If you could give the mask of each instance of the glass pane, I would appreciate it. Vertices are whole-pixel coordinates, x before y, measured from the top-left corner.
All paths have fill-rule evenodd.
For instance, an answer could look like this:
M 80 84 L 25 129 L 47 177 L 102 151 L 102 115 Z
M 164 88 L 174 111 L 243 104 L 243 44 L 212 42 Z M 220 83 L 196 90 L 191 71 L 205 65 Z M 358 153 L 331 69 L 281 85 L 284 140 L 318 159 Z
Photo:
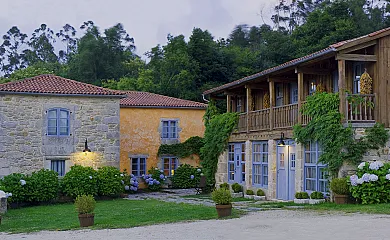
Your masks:
M 171 121 L 170 124 L 171 127 L 176 127 L 176 121 Z
M 241 161 L 245 161 L 245 153 L 242 153 L 241 156 Z
M 253 162 L 260 162 L 260 154 L 259 153 L 255 153 L 253 157 Z
M 68 111 L 62 110 L 60 110 L 60 118 L 68 118 Z
M 280 153 L 279 156 L 279 167 L 281 168 L 285 168 L 284 153 Z
M 48 113 L 48 117 L 51 118 L 56 118 L 57 116 L 57 110 L 50 110 Z
M 268 185 L 268 176 L 263 176 L 263 185 L 266 186 Z
M 230 152 L 234 152 L 234 145 L 230 144 L 228 146 L 228 151 Z
M 316 191 L 316 185 L 315 187 L 316 183 L 316 182 L 315 180 L 311 180 L 307 179 L 306 182 L 306 190 L 312 191 Z
M 326 180 L 327 178 L 327 170 L 326 172 L 325 168 L 319 168 L 319 179 L 321 179 Z
M 310 146 L 310 151 L 314 151 L 315 152 L 317 150 L 316 147 L 317 144 L 315 143 L 311 143 Z
M 234 163 L 229 163 L 229 170 L 230 172 L 234 172 Z
M 163 127 L 168 127 L 169 126 L 169 122 L 167 121 L 163 121 Z
M 317 163 L 317 161 L 316 154 L 314 153 L 312 153 L 310 157 L 310 163 Z
M 327 181 L 319 181 L 319 191 L 322 192 L 328 192 Z
M 263 167 L 263 174 L 264 176 L 268 176 L 268 166 L 266 165 L 264 166 Z
M 49 127 L 48 130 L 48 135 L 57 135 L 57 128 L 55 127 Z
M 66 127 L 60 127 L 60 135 L 68 135 L 68 128 Z
M 228 160 L 230 161 L 234 161 L 234 153 L 229 153 L 229 157 Z
M 263 144 L 263 151 L 264 153 L 268 153 L 268 144 Z
M 169 134 L 169 128 L 167 127 L 163 127 L 163 135 L 162 133 L 164 139 L 165 138 L 169 138 L 168 132 Z
M 243 152 L 244 154 L 245 150 L 245 144 L 244 142 L 241 146 L 241 152 Z
M 48 125 L 49 129 L 51 127 L 56 127 L 57 125 L 57 120 L 55 119 L 49 119 L 48 121 Z
M 253 152 L 260 152 L 260 146 L 262 145 L 258 144 L 254 144 L 253 147 Z
M 307 167 L 306 170 L 306 178 L 311 178 L 316 179 L 316 168 L 314 167 Z
M 268 163 L 268 154 L 262 154 L 262 162 L 264 163 Z
M 60 119 L 59 124 L 60 127 L 67 127 L 68 125 L 68 119 Z

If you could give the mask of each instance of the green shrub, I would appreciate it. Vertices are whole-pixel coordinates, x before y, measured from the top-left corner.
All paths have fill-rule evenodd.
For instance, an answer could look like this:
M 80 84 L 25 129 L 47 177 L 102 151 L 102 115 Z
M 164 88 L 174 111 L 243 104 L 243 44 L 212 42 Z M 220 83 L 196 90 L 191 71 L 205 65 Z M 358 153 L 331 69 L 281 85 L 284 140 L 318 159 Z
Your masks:
M 153 191 L 159 191 L 166 178 L 164 174 L 163 170 L 159 170 L 158 168 L 153 168 L 152 166 L 152 168 L 148 170 L 148 174 L 144 175 L 143 178 L 149 189 Z
M 307 192 L 296 192 L 295 194 L 295 198 L 298 199 L 309 199 L 309 196 Z
M 12 193 L 12 196 L 8 198 L 9 203 L 10 202 L 27 202 L 28 197 L 27 195 L 29 192 L 27 183 L 29 183 L 29 177 L 23 174 L 18 173 L 14 173 L 4 177 L 4 178 L 0 180 L 0 185 L 2 185 L 3 190 L 6 192 Z
M 98 194 L 102 196 L 117 196 L 124 191 L 124 187 L 122 183 L 123 179 L 123 175 L 117 168 L 110 166 L 106 166 L 99 168 L 97 172 L 97 180 Z
M 250 189 L 247 189 L 246 191 L 246 195 L 254 195 L 254 191 Z
M 236 183 L 233 183 L 232 185 L 232 189 L 234 193 L 237 193 L 242 192 L 243 188 L 240 184 Z
M 220 186 L 220 189 L 230 190 L 230 185 L 227 183 L 223 183 L 221 184 L 220 184 L 219 188 Z
M 174 175 L 171 179 L 173 187 L 176 188 L 181 188 L 183 189 L 188 188 L 192 188 L 196 187 L 200 180 L 200 175 L 202 171 L 200 168 L 195 168 L 192 166 L 188 164 L 182 164 L 175 170 Z
M 311 199 L 324 199 L 324 196 L 322 192 L 315 191 L 311 193 L 310 196 Z
M 30 202 L 35 202 L 50 201 L 56 199 L 58 195 L 59 187 L 58 173 L 54 171 L 46 169 L 42 169 L 32 173 L 28 180 L 26 184 L 28 188 L 27 201 Z
M 217 189 L 213 191 L 211 195 L 212 195 L 212 200 L 218 205 L 226 205 L 231 204 L 232 199 L 230 191 L 225 189 Z
M 257 196 L 265 196 L 265 194 L 263 190 L 262 189 L 258 189 L 256 193 L 257 193 Z
M 75 198 L 80 195 L 89 195 L 96 196 L 98 192 L 97 183 L 97 172 L 91 167 L 86 167 L 78 165 L 71 166 L 70 172 L 67 172 L 61 182 L 61 190 L 68 196 Z
M 349 193 L 349 189 L 348 182 L 346 178 L 335 178 L 331 180 L 330 185 L 330 189 L 334 194 L 343 195 L 348 195 Z
M 96 202 L 93 196 L 91 195 L 81 195 L 76 197 L 75 203 L 76 211 L 80 214 L 89 214 L 93 213 L 94 210 L 96 205 Z

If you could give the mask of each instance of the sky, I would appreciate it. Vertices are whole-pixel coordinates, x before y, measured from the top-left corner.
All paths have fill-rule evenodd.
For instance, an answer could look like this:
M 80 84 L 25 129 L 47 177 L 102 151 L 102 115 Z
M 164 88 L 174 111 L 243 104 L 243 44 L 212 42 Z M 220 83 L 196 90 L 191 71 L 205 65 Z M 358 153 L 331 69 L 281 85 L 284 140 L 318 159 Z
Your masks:
M 122 23 L 129 34 L 134 38 L 137 49 L 136 54 L 142 55 L 156 45 L 166 43 L 167 34 L 177 35 L 184 34 L 188 39 L 193 28 L 197 27 L 209 30 L 216 39 L 223 37 L 226 38 L 234 27 L 239 24 L 260 25 L 265 22 L 270 24 L 271 9 L 279 0 L 65 0 L 0 0 L 2 7 L 0 18 L 0 36 L 4 35 L 12 26 L 18 26 L 21 31 L 30 35 L 41 23 L 45 23 L 56 32 L 64 25 L 68 23 L 77 29 L 84 21 L 91 20 L 102 30 L 110 27 L 118 23 Z

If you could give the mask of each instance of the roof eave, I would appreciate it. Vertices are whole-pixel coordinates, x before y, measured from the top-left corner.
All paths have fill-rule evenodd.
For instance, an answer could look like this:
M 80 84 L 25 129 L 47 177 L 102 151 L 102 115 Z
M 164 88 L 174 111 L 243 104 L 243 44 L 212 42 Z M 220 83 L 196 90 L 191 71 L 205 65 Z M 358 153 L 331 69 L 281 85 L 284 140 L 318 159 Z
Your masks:
M 130 105 L 120 104 L 120 107 L 123 108 L 154 108 L 163 109 L 185 109 L 202 110 L 206 110 L 207 106 L 203 107 L 198 107 L 180 106 L 175 107 L 173 106 L 138 106 Z
M 116 95 L 90 94 L 67 94 L 49 93 L 45 93 L 27 92 L 22 92 L 4 91 L 0 91 L 0 95 L 27 95 L 34 96 L 32 95 L 45 96 L 66 97 L 89 97 L 108 98 L 124 98 L 127 96 L 125 95 Z

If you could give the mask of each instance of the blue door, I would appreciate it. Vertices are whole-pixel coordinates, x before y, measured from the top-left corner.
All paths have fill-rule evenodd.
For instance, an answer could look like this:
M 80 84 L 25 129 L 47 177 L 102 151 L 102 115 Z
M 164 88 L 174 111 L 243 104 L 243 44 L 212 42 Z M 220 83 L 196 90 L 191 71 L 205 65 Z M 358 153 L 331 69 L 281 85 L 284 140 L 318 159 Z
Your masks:
M 245 143 L 230 143 L 229 146 L 228 167 L 228 180 L 231 182 L 236 182 L 240 183 L 245 182 Z
M 277 198 L 283 200 L 293 200 L 295 193 L 295 168 L 296 162 L 295 143 L 291 141 L 286 141 L 287 145 L 283 146 L 278 146 L 277 149 Z

